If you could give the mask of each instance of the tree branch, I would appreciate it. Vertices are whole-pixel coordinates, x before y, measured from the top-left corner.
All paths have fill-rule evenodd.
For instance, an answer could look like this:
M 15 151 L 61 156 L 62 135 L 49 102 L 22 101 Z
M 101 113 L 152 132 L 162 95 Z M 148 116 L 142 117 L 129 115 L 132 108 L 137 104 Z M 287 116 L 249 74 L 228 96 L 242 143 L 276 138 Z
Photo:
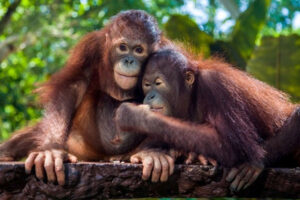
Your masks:
M 8 23 L 10 20 L 12 15 L 16 10 L 21 1 L 22 0 L 15 0 L 8 8 L 6 12 L 0 21 L 0 36 L 3 32 L 5 27 Z
M 164 197 L 248 197 L 264 198 L 266 197 L 287 198 L 300 198 L 300 169 L 269 169 L 265 170 L 255 183 L 250 187 L 238 193 L 232 193 L 229 188 L 230 183 L 224 181 L 228 170 L 217 169 L 212 167 L 196 165 L 176 165 L 174 173 L 166 183 L 153 183 L 141 180 L 142 169 L 142 165 L 124 164 L 100 163 L 87 163 L 65 164 L 66 183 L 63 187 L 56 184 L 38 180 L 33 174 L 29 175 L 25 174 L 24 163 L 0 163 L 0 199 L 98 199 L 121 198 Z
M 24 36 L 16 35 L 11 36 L 7 37 L 4 41 L 0 43 L 0 63 L 8 56 L 12 53 L 20 49 L 24 49 L 25 48 L 29 45 L 33 43 L 35 41 L 35 37 L 31 34 L 28 33 L 28 34 Z

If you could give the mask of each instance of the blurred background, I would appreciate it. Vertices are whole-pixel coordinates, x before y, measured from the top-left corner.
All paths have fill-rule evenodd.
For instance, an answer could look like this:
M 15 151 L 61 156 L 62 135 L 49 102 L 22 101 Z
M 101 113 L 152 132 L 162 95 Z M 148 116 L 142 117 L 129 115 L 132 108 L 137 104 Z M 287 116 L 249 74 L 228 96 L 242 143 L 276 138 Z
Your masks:
M 71 47 L 86 33 L 103 27 L 110 17 L 123 10 L 132 9 L 142 9 L 156 17 L 162 30 L 170 39 L 182 42 L 196 53 L 200 53 L 205 57 L 216 55 L 220 56 L 237 67 L 248 72 L 257 78 L 273 86 L 290 94 L 293 102 L 300 102 L 300 0 L 148 0 L 38 0 L 34 1 L 26 0 L 0 0 L 0 141 L 9 137 L 10 133 L 24 126 L 36 122 L 42 114 L 37 102 L 37 97 L 32 92 L 39 84 L 47 80 L 50 76 L 64 65 Z

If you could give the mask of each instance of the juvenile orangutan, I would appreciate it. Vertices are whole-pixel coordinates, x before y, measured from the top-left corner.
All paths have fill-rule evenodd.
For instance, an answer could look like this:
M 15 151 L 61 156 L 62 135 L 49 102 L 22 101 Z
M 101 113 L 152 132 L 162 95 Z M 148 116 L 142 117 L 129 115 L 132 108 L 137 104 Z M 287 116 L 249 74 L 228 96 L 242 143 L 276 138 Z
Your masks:
M 194 152 L 214 159 L 224 167 L 234 167 L 226 179 L 231 182 L 231 188 L 235 190 L 248 187 L 257 177 L 265 166 L 269 166 L 290 155 L 294 155 L 299 150 L 300 136 L 300 108 L 290 102 L 285 94 L 260 81 L 253 78 L 247 74 L 217 60 L 193 60 L 187 57 L 178 50 L 169 49 L 159 51 L 151 56 L 148 61 L 142 83 L 143 91 L 145 95 L 144 103 L 149 105 L 149 109 L 130 103 L 123 103 L 117 110 L 116 122 L 123 131 L 131 131 L 157 139 L 170 144 L 174 148 L 188 152 Z M 300 161 L 298 157 L 296 159 L 291 161 Z
M 173 159 L 165 153 L 162 147 L 150 141 L 144 136 L 129 132 L 119 131 L 115 125 L 114 118 L 115 109 L 123 102 L 139 102 L 142 96 L 137 89 L 137 84 L 141 74 L 143 64 L 150 53 L 167 43 L 158 27 L 156 20 L 144 11 L 132 10 L 122 12 L 111 19 L 110 23 L 100 30 L 89 33 L 75 46 L 64 68 L 54 75 L 38 90 L 44 110 L 44 115 L 41 121 L 36 125 L 17 132 L 7 141 L 0 145 L 0 160 L 4 161 L 11 160 L 17 160 L 28 155 L 25 164 L 26 170 L 29 174 L 34 164 L 36 175 L 39 179 L 43 179 L 45 169 L 48 181 L 58 181 L 62 186 L 65 182 L 64 161 L 76 162 L 77 158 L 86 161 L 108 160 L 112 157 L 123 155 L 132 156 L 131 160 L 135 162 L 142 162 L 144 166 L 143 178 L 148 179 L 152 172 L 152 181 L 166 181 L 168 176 L 173 170 Z

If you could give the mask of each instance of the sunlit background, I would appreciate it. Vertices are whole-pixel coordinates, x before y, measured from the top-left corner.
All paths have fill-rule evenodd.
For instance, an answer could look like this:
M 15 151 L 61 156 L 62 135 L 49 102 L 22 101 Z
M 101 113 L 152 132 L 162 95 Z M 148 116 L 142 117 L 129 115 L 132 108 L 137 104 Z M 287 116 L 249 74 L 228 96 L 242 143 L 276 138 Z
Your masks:
M 170 39 L 182 42 L 196 53 L 200 53 L 205 57 L 216 55 L 221 56 L 235 66 L 250 73 L 257 78 L 270 84 L 277 88 L 290 94 L 293 101 L 300 102 L 300 0 L 148 0 L 83 0 L 79 1 L 63 0 L 1 0 L 0 5 L 0 140 L 8 138 L 11 132 L 28 124 L 33 123 L 39 119 L 42 113 L 37 104 L 37 97 L 31 92 L 36 88 L 37 84 L 45 81 L 56 71 L 63 66 L 68 56 L 69 49 L 86 33 L 103 27 L 110 17 L 123 10 L 132 9 L 142 9 L 156 17 L 162 30 Z

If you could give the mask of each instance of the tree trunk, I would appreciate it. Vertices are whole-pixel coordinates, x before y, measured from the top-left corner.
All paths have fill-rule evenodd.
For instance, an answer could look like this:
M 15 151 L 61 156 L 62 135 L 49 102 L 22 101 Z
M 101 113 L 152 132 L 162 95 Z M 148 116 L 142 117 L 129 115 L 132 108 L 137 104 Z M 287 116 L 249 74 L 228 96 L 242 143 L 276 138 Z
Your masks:
M 3 16 L 0 21 L 0 36 L 3 32 L 5 27 L 9 22 L 13 14 L 14 13 L 21 2 L 21 0 L 15 0 L 12 4 L 8 5 L 10 6 L 8 7 L 6 12 Z

